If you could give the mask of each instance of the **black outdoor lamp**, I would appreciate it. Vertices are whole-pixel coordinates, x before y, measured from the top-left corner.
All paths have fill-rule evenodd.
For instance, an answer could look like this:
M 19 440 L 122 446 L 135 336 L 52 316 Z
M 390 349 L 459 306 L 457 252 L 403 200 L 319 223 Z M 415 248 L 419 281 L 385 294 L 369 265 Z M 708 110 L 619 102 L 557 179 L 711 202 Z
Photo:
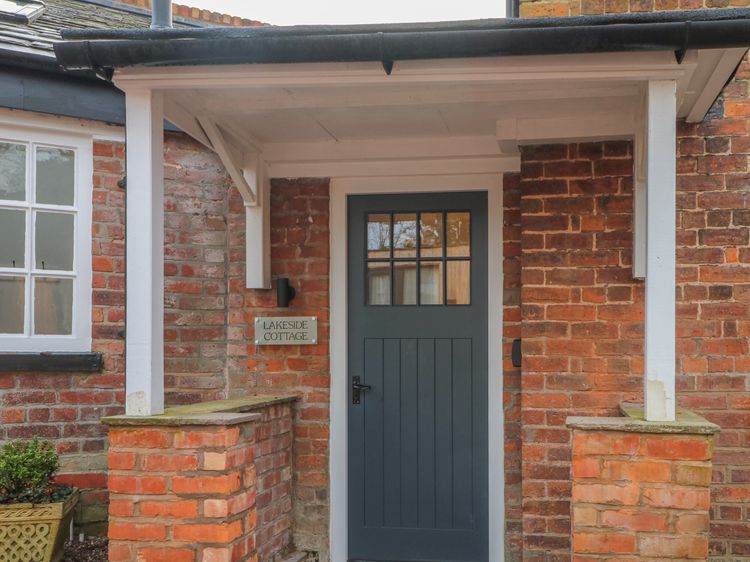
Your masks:
M 296 295 L 296 291 L 290 284 L 289 277 L 281 277 L 276 280 L 277 298 L 277 307 L 284 308 L 288 308 L 290 301 L 292 301 Z

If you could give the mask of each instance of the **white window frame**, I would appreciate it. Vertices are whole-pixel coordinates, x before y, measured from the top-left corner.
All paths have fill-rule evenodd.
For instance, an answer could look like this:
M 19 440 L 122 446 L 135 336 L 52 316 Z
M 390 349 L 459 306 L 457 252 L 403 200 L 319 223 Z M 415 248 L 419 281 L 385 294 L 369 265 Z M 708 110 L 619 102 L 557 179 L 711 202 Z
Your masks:
M 0 268 L 0 277 L 23 276 L 25 280 L 24 334 L 0 334 L 0 352 L 90 352 L 92 340 L 92 205 L 93 183 L 93 139 L 91 135 L 0 124 L 0 142 L 5 142 L 26 145 L 26 201 L 0 200 L 0 209 L 17 209 L 27 211 L 25 247 L 25 267 L 22 273 L 12 268 Z M 34 211 L 75 212 L 74 231 L 74 255 L 73 274 L 50 271 L 37 271 L 32 260 L 32 247 L 34 232 L 33 217 Z M 72 333 L 68 335 L 32 335 L 33 302 L 31 285 L 38 276 L 61 277 L 73 279 L 73 300 Z M 59 148 L 73 150 L 75 155 L 74 206 L 37 204 L 30 190 L 35 190 L 35 146 Z

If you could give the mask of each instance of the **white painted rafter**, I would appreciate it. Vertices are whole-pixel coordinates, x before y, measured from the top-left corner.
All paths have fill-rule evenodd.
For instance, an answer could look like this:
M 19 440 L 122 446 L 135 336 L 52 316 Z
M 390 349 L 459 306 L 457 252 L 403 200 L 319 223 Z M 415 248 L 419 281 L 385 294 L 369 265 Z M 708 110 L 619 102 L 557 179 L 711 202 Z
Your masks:
M 222 129 L 211 117 L 199 116 L 197 120 L 209 141 L 213 149 L 218 155 L 243 198 L 246 205 L 256 205 L 258 198 L 258 184 L 259 156 L 257 152 L 248 150 L 241 146 Z

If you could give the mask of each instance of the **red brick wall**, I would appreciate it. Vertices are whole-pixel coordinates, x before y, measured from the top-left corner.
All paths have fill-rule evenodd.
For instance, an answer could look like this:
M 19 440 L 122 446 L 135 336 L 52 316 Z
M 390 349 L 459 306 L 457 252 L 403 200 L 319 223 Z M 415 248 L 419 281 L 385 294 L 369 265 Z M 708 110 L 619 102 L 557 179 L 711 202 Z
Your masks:
M 573 432 L 572 488 L 573 556 L 576 560 L 592 562 L 616 559 L 621 562 L 643 560 L 707 560 L 708 542 L 711 471 L 712 436 L 659 433 L 640 433 L 636 430 L 616 431 L 576 428 Z
M 227 353 L 228 283 L 227 279 L 228 259 L 227 192 L 231 182 L 217 155 L 185 135 L 168 133 L 165 137 L 165 384 L 167 404 L 175 404 L 212 400 L 224 397 L 226 388 L 225 370 Z
M 229 279 L 230 291 L 228 378 L 232 397 L 271 388 L 299 392 L 302 398 L 298 405 L 294 422 L 294 488 L 295 544 L 302 550 L 319 551 L 323 560 L 328 551 L 328 461 L 329 417 L 329 284 L 329 180 L 314 179 L 274 180 L 271 191 L 271 252 L 273 277 L 289 277 L 292 285 L 297 289 L 297 296 L 286 310 L 276 308 L 276 291 L 245 289 L 244 205 L 236 189 L 231 189 L 229 206 L 230 264 Z M 318 317 L 318 344 L 311 346 L 270 346 L 256 347 L 253 342 L 253 320 L 258 315 L 312 315 Z
M 627 143 L 534 147 L 524 150 L 521 181 L 524 368 L 522 377 L 524 537 L 528 558 L 567 559 L 569 434 L 562 425 L 566 415 L 612 415 L 621 400 L 639 399 L 642 384 L 643 286 L 631 278 L 631 160 Z M 716 441 L 711 513 L 711 555 L 714 560 L 731 560 L 750 555 L 750 527 L 747 507 L 750 496 L 750 456 L 750 363 L 748 356 L 750 297 L 750 222 L 747 209 L 749 134 L 745 100 L 748 71 L 745 65 L 710 119 L 701 125 L 680 125 L 678 145 L 678 402 L 723 427 Z
M 285 554 L 292 542 L 293 521 L 292 512 L 292 456 L 293 434 L 293 403 L 283 403 L 264 408 L 260 412 L 263 417 L 256 426 L 255 439 L 255 453 L 256 503 L 257 519 L 255 537 L 259 562 L 274 562 L 276 556 Z
M 750 359 L 748 346 L 750 333 L 750 195 L 750 169 L 747 164 L 750 153 L 750 103 L 747 98 L 750 75 L 750 65 L 745 61 L 707 121 L 699 125 L 680 124 L 678 128 L 678 272 L 677 287 L 678 309 L 678 403 L 698 412 L 723 428 L 716 440 L 712 492 L 711 559 L 729 561 L 750 558 Z
M 625 142 L 528 147 L 522 150 L 521 188 L 521 296 L 523 356 L 521 383 L 524 547 L 526 560 L 568 560 L 570 544 L 570 432 L 565 426 L 566 415 L 616 415 L 622 399 L 638 399 L 641 389 L 643 285 L 631 279 L 632 161 L 630 145 Z
M 505 528 L 506 558 L 509 562 L 522 559 L 522 537 L 521 440 L 521 369 L 513 366 L 511 354 L 513 341 L 521 337 L 521 195 L 519 174 L 506 174 L 503 179 L 503 270 L 504 274 L 503 305 L 503 365 L 504 375 L 503 384 L 504 422 L 505 518 Z
M 204 414 L 201 426 L 194 420 L 175 425 L 113 425 L 110 429 L 109 474 L 110 508 L 109 543 L 109 560 L 116 562 L 145 561 L 204 562 L 208 561 L 269 562 L 286 553 L 290 545 L 291 416 L 292 406 L 289 402 L 262 407 L 249 414 L 218 414 L 214 421 Z

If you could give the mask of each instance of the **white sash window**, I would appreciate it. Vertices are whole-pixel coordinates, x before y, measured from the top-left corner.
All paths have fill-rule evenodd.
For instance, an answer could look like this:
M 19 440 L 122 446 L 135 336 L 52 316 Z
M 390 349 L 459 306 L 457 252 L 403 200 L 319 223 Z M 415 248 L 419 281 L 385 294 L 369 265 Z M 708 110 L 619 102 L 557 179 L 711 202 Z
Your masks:
M 0 127 L 0 351 L 91 351 L 91 223 L 92 173 L 92 142 L 90 137 Z

